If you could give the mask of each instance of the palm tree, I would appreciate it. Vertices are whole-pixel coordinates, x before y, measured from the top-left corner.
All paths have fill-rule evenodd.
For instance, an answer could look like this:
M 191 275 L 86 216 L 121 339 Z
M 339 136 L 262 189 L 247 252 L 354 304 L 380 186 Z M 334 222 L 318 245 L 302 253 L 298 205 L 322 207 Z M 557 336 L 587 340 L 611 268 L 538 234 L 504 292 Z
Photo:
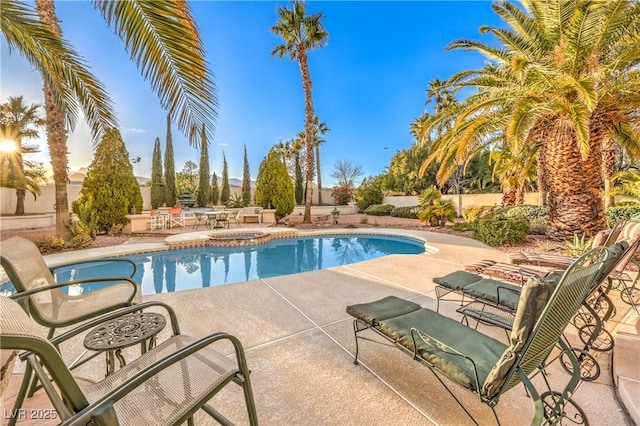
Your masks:
M 94 2 L 94 6 L 102 15 L 107 24 L 123 39 L 127 51 L 136 62 L 143 76 L 149 79 L 153 90 L 158 94 L 162 107 L 166 109 L 181 130 L 196 147 L 199 141 L 199 129 L 204 125 L 208 132 L 213 132 L 217 106 L 215 88 L 204 55 L 204 50 L 188 4 L 183 0 L 155 2 Z M 81 111 L 89 125 L 95 143 L 106 130 L 117 127 L 113 106 L 105 90 L 84 64 L 82 58 L 63 39 L 53 0 L 36 0 L 36 13 L 24 3 L 16 0 L 3 0 L 0 4 L 0 32 L 10 47 L 21 53 L 41 74 L 45 83 L 45 107 L 47 115 L 47 134 L 56 190 L 56 231 L 59 236 L 69 238 L 70 234 L 67 226 L 69 214 L 66 190 L 67 166 L 66 123 L 70 124 L 71 130 Z
M 637 134 L 640 80 L 638 76 L 638 41 L 640 37 L 640 3 L 632 0 L 551 2 L 540 0 L 531 0 L 523 3 L 522 8 L 507 2 L 493 3 L 493 9 L 510 27 L 505 29 L 486 27 L 481 30 L 493 34 L 502 45 L 497 48 L 473 41 L 461 40 L 453 43 L 447 48 L 479 51 L 489 58 L 491 64 L 480 70 L 461 72 L 448 81 L 457 87 L 474 87 L 479 91 L 465 100 L 454 127 L 455 136 L 451 138 L 452 146 L 464 140 L 477 142 L 497 132 L 503 132 L 505 142 L 513 152 L 526 152 L 523 147 L 538 148 L 538 172 L 542 190 L 548 193 L 551 235 L 560 237 L 577 233 L 591 235 L 604 228 L 605 224 L 600 188 L 603 138 L 613 133 L 616 128 L 634 128 Z M 530 154 L 535 155 L 536 149 L 529 149 Z
M 301 71 L 305 102 L 305 129 L 306 165 L 306 190 L 305 211 L 302 223 L 311 223 L 312 186 L 314 175 L 314 144 L 313 121 L 315 116 L 313 104 L 312 85 L 307 58 L 307 51 L 324 45 L 329 35 L 321 24 L 322 13 L 310 15 L 305 15 L 304 3 L 300 1 L 294 1 L 291 8 L 283 7 L 278 8 L 279 21 L 270 29 L 273 33 L 283 38 L 284 44 L 276 46 L 271 53 L 281 58 L 287 53 L 291 60 L 297 60 Z
M 11 186 L 16 188 L 17 199 L 15 216 L 25 215 L 24 204 L 25 195 L 28 189 L 34 196 L 40 192 L 37 181 L 34 182 L 34 176 L 28 171 L 34 163 L 23 161 L 23 154 L 38 152 L 37 147 L 23 144 L 24 139 L 38 138 L 38 128 L 44 124 L 44 120 L 40 117 L 39 110 L 41 105 L 36 104 L 24 105 L 23 96 L 9 98 L 8 102 L 2 104 L 0 114 L 0 121 L 2 128 L 2 137 L 13 141 L 17 147 L 11 160 L 10 173 L 13 177 Z M 9 166 L 6 162 L 3 166 Z

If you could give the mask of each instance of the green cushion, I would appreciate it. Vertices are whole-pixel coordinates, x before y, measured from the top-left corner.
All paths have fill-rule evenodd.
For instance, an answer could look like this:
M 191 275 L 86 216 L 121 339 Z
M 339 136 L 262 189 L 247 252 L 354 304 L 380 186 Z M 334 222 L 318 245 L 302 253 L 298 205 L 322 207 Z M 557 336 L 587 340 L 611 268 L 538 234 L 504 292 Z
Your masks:
M 413 327 L 473 359 L 477 367 L 479 382 L 481 387 L 489 372 L 503 353 L 507 345 L 464 325 L 459 322 L 428 309 L 421 309 L 404 315 L 380 321 L 380 330 L 395 341 L 413 352 L 413 340 L 411 334 L 411 328 Z M 473 369 L 471 363 L 463 357 L 447 354 L 434 345 L 426 343 L 418 339 L 418 354 L 452 380 L 469 389 L 477 391 Z
M 402 315 L 421 309 L 421 306 L 416 303 L 412 302 L 392 296 L 389 296 L 373 302 L 348 306 L 346 310 L 348 314 L 369 324 L 377 325 L 379 321 L 389 318 L 396 317 Z
M 491 301 L 495 303 L 513 310 L 515 310 L 518 304 L 522 287 L 517 285 L 509 284 L 501 281 L 490 279 L 482 279 L 465 287 L 465 292 L 474 297 Z
M 478 281 L 482 279 L 480 275 L 472 273 L 465 271 L 456 271 L 445 276 L 433 278 L 433 282 L 442 286 L 448 288 L 455 290 L 463 290 L 469 285 Z
M 510 337 L 510 345 L 504 352 L 496 364 L 488 375 L 482 389 L 483 394 L 489 398 L 493 397 L 499 392 L 501 387 L 506 380 L 507 375 L 517 358 L 546 305 L 558 282 L 557 276 L 555 276 L 550 279 L 531 277 L 523 288 L 519 301 Z

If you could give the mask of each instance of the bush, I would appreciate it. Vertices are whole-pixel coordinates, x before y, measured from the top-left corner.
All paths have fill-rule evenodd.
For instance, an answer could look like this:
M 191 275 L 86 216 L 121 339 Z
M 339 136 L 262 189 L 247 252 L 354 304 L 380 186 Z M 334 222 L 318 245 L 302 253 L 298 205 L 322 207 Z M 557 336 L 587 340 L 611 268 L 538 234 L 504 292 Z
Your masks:
M 497 208 L 494 206 L 488 206 L 484 206 L 472 207 L 464 210 L 462 215 L 465 221 L 469 223 L 472 223 L 479 219 L 484 217 L 495 210 Z
M 264 160 L 260 164 L 256 182 L 255 197 L 256 205 L 265 208 L 274 208 L 276 221 L 278 221 L 293 212 L 295 204 L 294 189 L 286 167 L 282 162 L 279 155 L 272 149 Z
M 376 204 L 368 207 L 364 212 L 364 213 L 368 215 L 379 216 L 388 216 L 392 213 L 390 212 L 395 208 L 393 205 L 387 204 Z
M 41 237 L 33 241 L 34 243 L 42 254 L 46 254 L 58 251 L 64 248 L 65 244 L 65 240 L 61 238 L 51 237 Z
M 419 200 L 420 205 L 423 209 L 417 217 L 428 225 L 435 226 L 444 226 L 447 221 L 453 221 L 456 216 L 456 211 L 455 206 L 451 200 L 441 200 L 442 193 L 434 186 L 431 186 L 423 191 Z
M 411 207 L 398 207 L 394 208 L 391 212 L 391 216 L 396 217 L 403 218 L 418 219 L 418 215 L 422 210 L 422 206 L 413 206 Z
M 93 238 L 89 235 L 85 234 L 78 234 L 71 238 L 69 243 L 69 247 L 75 249 L 81 249 L 86 248 L 91 246 L 93 242 Z
M 362 184 L 355 191 L 355 198 L 358 208 L 360 212 L 364 212 L 369 206 L 377 204 L 382 204 L 383 200 L 383 194 L 380 188 L 376 186 L 374 178 L 370 177 L 363 180 Z
M 630 219 L 634 216 L 640 213 L 640 204 L 636 204 L 634 205 L 629 205 L 617 206 L 609 207 L 605 209 L 605 215 L 607 223 L 610 228 L 614 227 L 620 220 L 625 219 Z
M 462 232 L 467 231 L 471 231 L 474 229 L 475 225 L 471 223 L 463 222 L 458 222 L 460 223 L 455 223 L 451 225 L 447 225 L 446 227 L 455 231 L 459 231 Z
M 476 221 L 473 231 L 473 238 L 478 240 L 490 246 L 495 247 L 509 245 L 516 245 L 526 241 L 526 236 L 529 230 L 528 222 L 522 218 L 508 218 L 501 215 L 491 215 L 493 216 L 481 219 Z
M 341 205 L 345 205 L 354 197 L 354 192 L 351 187 L 347 186 L 337 186 L 332 189 L 332 196 L 336 204 Z
M 368 217 L 364 216 L 366 217 L 362 217 L 359 222 L 361 224 L 368 224 Z
M 525 219 L 530 222 L 535 219 L 548 218 L 549 211 L 547 206 L 528 205 L 520 205 L 508 208 L 505 212 L 505 217 L 512 218 L 517 217 L 521 217 Z
M 530 233 L 540 235 L 545 235 L 547 232 L 549 224 L 548 217 L 541 218 L 534 218 L 529 221 Z

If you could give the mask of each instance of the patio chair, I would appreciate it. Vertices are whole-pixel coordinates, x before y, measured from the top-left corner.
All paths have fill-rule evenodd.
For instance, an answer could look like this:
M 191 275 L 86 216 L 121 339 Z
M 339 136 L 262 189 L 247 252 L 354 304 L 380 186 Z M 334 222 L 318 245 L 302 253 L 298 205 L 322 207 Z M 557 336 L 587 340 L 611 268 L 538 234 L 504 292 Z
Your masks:
M 542 424 L 543 420 L 551 424 L 562 421 L 564 416 L 579 424 L 587 424 L 586 414 L 571 398 L 580 380 L 578 360 L 562 338 L 563 331 L 598 278 L 608 254 L 607 250 L 600 248 L 588 252 L 567 269 L 555 287 L 545 280 L 532 278 L 527 286 L 522 289 L 508 345 L 418 304 L 391 296 L 369 303 L 349 306 L 346 311 L 354 317 L 354 332 L 356 340 L 354 363 L 358 363 L 359 339 L 371 340 L 360 334 L 366 330 L 371 330 L 428 368 L 473 422 L 478 424 L 472 415 L 448 387 L 447 383 L 462 387 L 476 395 L 480 401 L 491 408 L 495 418 L 499 422 L 495 408 L 503 394 L 522 382 L 534 401 L 535 411 L 531 424 Z M 571 362 L 574 372 L 562 391 L 552 390 L 546 376 L 542 375 L 548 390 L 540 394 L 528 377 L 544 367 L 547 359 L 556 345 Z M 443 377 L 448 378 L 451 382 L 444 382 Z
M 242 215 L 241 210 L 239 210 L 235 213 L 236 214 L 231 216 L 231 220 L 232 220 L 236 223 L 237 227 L 241 227 L 241 225 L 240 223 Z
M 614 314 L 614 306 L 601 285 L 606 279 L 606 288 L 611 287 L 608 277 L 613 270 L 626 263 L 640 245 L 640 238 L 630 245 L 623 241 L 615 244 L 607 249 L 607 258 L 594 282 L 594 286 L 587 299 L 582 303 L 579 311 L 571 321 L 578 331 L 578 336 L 584 345 L 582 348 L 571 347 L 579 360 L 583 380 L 595 380 L 600 374 L 599 364 L 588 350 L 603 352 L 613 349 L 613 336 L 604 327 L 605 323 Z M 456 311 L 462 314 L 465 321 L 471 318 L 480 323 L 501 327 L 507 330 L 511 330 L 518 301 L 523 287 L 490 279 L 484 279 L 480 276 L 463 271 L 458 271 L 446 276 L 434 278 L 436 285 L 437 308 L 441 297 L 452 292 L 462 295 L 461 307 Z M 524 288 L 533 280 L 544 280 L 554 285 L 562 276 L 557 270 L 543 278 L 535 277 L 529 279 Z M 570 372 L 568 363 L 562 363 L 566 370 Z M 465 304 L 465 298 L 472 301 Z
M 229 228 L 229 214 L 231 213 L 225 212 L 220 212 L 216 217 L 216 222 L 215 227 Z
M 201 408 L 222 424 L 231 424 L 229 420 L 206 403 L 231 381 L 242 386 L 250 425 L 257 425 L 257 418 L 245 355 L 240 340 L 226 333 L 216 333 L 198 340 L 181 334 L 172 314 L 173 336 L 147 352 L 100 382 L 84 385 L 75 380 L 56 347 L 57 339 L 68 338 L 65 334 L 77 334 L 99 325 L 103 318 L 96 319 L 49 341 L 43 339 L 35 322 L 29 318 L 15 301 L 0 296 L 0 349 L 26 351 L 19 356 L 28 363 L 26 368 L 34 371 L 44 385 L 45 390 L 64 425 L 84 425 L 88 424 L 173 425 L 186 422 L 193 424 L 193 415 Z M 235 354 L 235 362 L 212 348 L 212 344 L 225 341 L 232 343 Z M 148 303 L 120 310 L 107 316 L 109 319 L 145 308 Z
M 103 259 L 87 262 L 126 262 L 132 265 L 133 270 L 129 277 L 95 277 L 57 283 L 38 249 L 32 241 L 21 237 L 13 237 L 0 243 L 0 264 L 4 269 L 13 285 L 19 293 L 39 288 L 46 289 L 24 299 L 21 303 L 25 310 L 39 324 L 50 329 L 47 338 L 52 338 L 58 328 L 70 326 L 126 306 L 130 306 L 141 300 L 141 291 L 138 284 L 131 279 L 135 272 L 136 265 L 125 259 Z M 102 288 L 82 292 L 76 295 L 69 294 L 68 289 L 73 286 L 89 285 L 90 284 L 104 284 Z
M 159 229 L 160 229 L 164 230 L 166 226 L 165 215 L 160 213 L 158 210 L 154 209 L 150 211 L 150 216 L 148 220 L 150 224 L 150 230 Z
M 203 221 L 206 227 L 209 228 L 209 217 L 207 214 L 200 212 L 194 212 L 195 220 L 195 222 L 193 228 L 197 230 L 197 229 Z
M 177 227 L 185 227 L 185 215 L 184 210 L 180 207 L 176 208 L 170 208 L 168 212 L 170 221 L 170 228 Z

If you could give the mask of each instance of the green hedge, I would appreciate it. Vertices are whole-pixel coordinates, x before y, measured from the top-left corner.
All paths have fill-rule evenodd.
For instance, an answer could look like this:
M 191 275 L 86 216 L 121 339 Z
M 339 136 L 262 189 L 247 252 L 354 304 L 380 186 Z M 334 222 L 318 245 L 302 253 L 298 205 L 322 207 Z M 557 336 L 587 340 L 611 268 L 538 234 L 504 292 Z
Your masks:
M 529 226 L 527 221 L 520 217 L 508 218 L 503 215 L 493 215 L 491 217 L 480 219 L 475 223 L 473 230 L 473 238 L 478 240 L 490 246 L 495 247 L 509 245 L 516 245 L 526 241 L 526 236 L 529 231 Z
M 396 207 L 391 211 L 390 215 L 394 217 L 404 218 L 417 219 L 420 212 L 423 208 L 420 206 L 413 206 L 409 207 Z
M 389 216 L 395 207 L 390 204 L 374 204 L 365 209 L 364 212 L 365 214 L 375 216 Z
M 485 206 L 481 206 L 468 208 L 463 211 L 462 215 L 466 222 L 471 223 L 475 222 L 477 220 L 486 216 L 498 208 L 495 206 L 491 206 L 487 205 Z
M 609 207 L 605 209 L 605 215 L 607 223 L 610 228 L 614 227 L 621 219 L 630 219 L 634 216 L 640 214 L 640 204 L 633 205 L 629 205 L 617 206 Z
M 511 218 L 520 217 L 525 219 L 530 222 L 535 219 L 548 218 L 549 211 L 547 206 L 529 205 L 521 205 L 508 208 L 504 213 L 505 217 Z

